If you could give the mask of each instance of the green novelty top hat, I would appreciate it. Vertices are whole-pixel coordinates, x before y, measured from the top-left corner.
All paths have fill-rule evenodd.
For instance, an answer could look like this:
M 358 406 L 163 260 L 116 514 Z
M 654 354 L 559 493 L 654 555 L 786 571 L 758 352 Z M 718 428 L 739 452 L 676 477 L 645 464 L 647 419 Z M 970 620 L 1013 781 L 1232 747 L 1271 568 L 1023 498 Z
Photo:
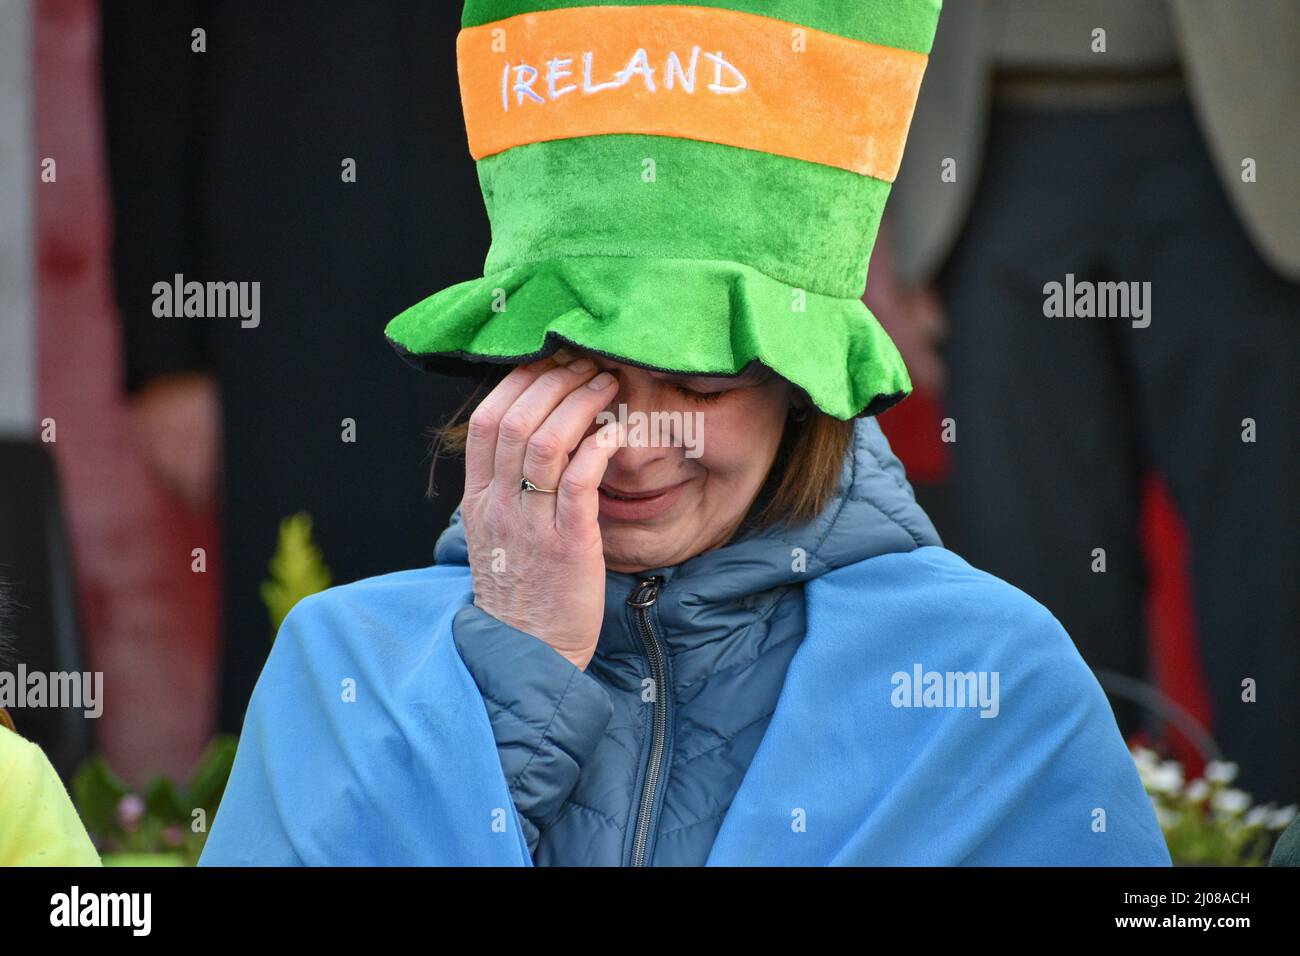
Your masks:
M 407 360 L 430 371 L 473 375 L 475 362 L 529 362 L 569 343 L 639 366 L 679 373 L 734 375 L 756 359 L 802 389 L 819 408 L 840 420 L 881 412 L 906 396 L 911 383 L 895 346 L 862 302 L 871 247 L 901 155 L 938 17 L 940 0 L 724 0 L 708 3 L 578 0 L 466 0 L 457 47 L 458 70 L 468 138 L 493 232 L 484 276 L 444 289 L 397 315 L 385 335 Z

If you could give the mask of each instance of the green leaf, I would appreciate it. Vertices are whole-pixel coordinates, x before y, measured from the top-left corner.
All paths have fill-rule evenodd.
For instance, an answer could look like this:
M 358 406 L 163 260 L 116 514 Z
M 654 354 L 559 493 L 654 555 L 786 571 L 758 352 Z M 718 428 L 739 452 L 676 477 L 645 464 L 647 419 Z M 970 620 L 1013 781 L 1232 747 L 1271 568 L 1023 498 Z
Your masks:
M 172 781 L 162 776 L 155 776 L 149 782 L 144 795 L 147 815 L 152 819 L 167 823 L 189 823 L 189 810 L 187 804 Z
M 102 756 L 97 755 L 82 763 L 73 776 L 71 789 L 75 806 L 87 830 L 102 837 L 116 830 L 116 809 L 119 802 L 129 791 L 128 787 L 108 766 Z
M 230 735 L 219 735 L 211 740 L 204 752 L 191 779 L 188 796 L 191 805 L 190 809 L 203 808 L 210 822 L 219 803 L 231 771 L 237 747 L 237 738 Z
M 312 519 L 306 512 L 300 512 L 281 521 L 277 549 L 268 566 L 271 577 L 262 583 L 261 595 L 269 613 L 273 635 L 277 633 L 284 619 L 299 600 L 328 588 L 331 583 L 331 573 L 324 563 L 319 549 L 311 539 Z

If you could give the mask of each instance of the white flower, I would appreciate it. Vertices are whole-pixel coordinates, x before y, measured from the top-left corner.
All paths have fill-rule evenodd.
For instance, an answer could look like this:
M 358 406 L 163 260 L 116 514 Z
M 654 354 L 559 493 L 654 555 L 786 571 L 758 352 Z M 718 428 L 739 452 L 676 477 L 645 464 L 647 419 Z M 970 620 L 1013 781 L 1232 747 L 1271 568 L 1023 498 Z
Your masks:
M 1140 747 L 1135 747 L 1132 752 L 1133 759 L 1140 771 L 1153 769 L 1157 766 L 1158 760 L 1156 753 L 1148 748 Z
M 1235 780 L 1239 771 L 1238 765 L 1234 762 L 1212 761 L 1207 764 L 1203 775 L 1209 781 L 1215 783 L 1228 784 Z
M 1296 817 L 1300 811 L 1300 806 L 1295 804 L 1291 804 L 1273 812 L 1269 824 L 1270 828 L 1277 829 L 1285 829 Z
M 1185 797 L 1189 800 L 1198 803 L 1204 800 L 1210 793 L 1210 785 L 1203 779 L 1199 778 L 1189 783 L 1184 792 Z
M 1244 824 L 1249 827 L 1255 827 L 1264 825 L 1272 818 L 1271 807 L 1258 806 L 1251 809 L 1244 817 Z
M 1148 788 L 1159 793 L 1172 794 L 1177 794 L 1182 788 L 1184 780 L 1182 766 L 1177 762 L 1169 759 L 1150 772 L 1147 782 Z
M 1212 805 L 1216 811 L 1231 815 L 1242 813 L 1250 806 L 1250 794 L 1240 790 L 1229 788 L 1216 793 L 1212 799 Z

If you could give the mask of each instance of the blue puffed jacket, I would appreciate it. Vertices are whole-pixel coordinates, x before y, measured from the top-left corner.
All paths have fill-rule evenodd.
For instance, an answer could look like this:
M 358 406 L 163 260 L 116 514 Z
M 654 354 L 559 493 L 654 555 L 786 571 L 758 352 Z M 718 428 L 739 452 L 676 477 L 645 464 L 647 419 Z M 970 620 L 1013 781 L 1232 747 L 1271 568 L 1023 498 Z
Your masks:
M 385 864 L 470 865 L 1169 865 L 1170 859 L 1153 811 L 1099 685 L 1057 621 L 1035 601 L 942 548 L 874 419 L 859 419 L 835 499 L 815 521 L 796 528 L 747 531 L 727 545 L 673 567 L 607 576 L 605 619 L 595 656 L 584 673 L 541 642 L 474 607 L 463 530 L 457 518 L 438 541 L 435 565 L 330 589 L 300 602 L 286 619 L 251 701 L 232 776 L 201 861 L 205 865 Z

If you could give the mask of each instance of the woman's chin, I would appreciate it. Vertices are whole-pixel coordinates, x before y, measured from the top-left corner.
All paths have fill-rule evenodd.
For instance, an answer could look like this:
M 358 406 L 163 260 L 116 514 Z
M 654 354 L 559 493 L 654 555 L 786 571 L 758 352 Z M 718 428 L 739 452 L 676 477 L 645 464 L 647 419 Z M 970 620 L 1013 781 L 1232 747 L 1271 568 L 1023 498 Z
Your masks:
M 620 573 L 633 574 L 646 570 L 671 566 L 683 559 L 680 553 L 680 542 L 667 530 L 630 527 L 620 525 L 607 528 L 602 524 L 602 538 L 606 569 Z

